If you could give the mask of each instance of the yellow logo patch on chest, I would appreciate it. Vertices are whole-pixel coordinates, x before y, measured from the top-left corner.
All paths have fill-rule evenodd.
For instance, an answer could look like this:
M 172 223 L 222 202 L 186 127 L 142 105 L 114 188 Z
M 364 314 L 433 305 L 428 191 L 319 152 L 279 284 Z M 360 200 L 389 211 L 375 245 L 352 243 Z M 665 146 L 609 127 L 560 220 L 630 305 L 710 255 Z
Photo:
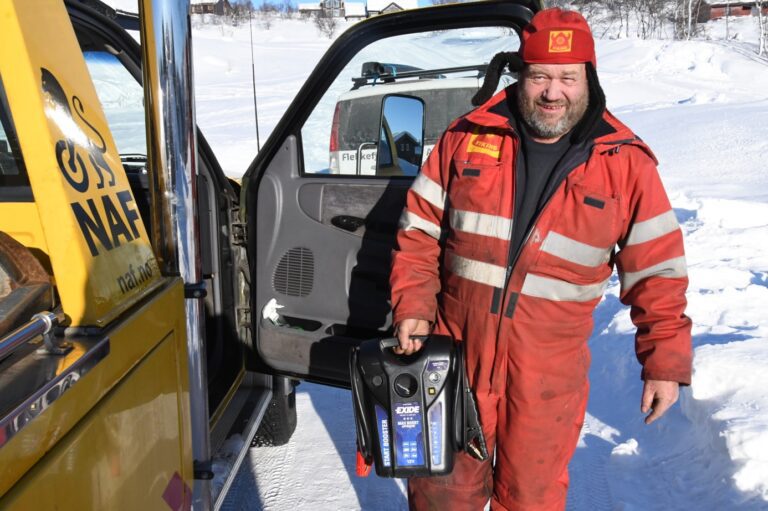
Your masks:
M 501 136 L 496 134 L 488 133 L 479 133 L 475 132 L 470 137 L 467 147 L 467 153 L 481 153 L 493 157 L 495 160 L 499 158 L 501 143 Z

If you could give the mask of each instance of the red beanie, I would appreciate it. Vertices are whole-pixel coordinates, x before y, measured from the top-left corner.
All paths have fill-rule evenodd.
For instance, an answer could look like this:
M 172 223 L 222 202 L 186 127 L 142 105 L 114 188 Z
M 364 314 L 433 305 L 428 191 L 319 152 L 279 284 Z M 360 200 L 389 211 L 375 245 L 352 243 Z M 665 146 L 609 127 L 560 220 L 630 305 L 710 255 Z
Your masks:
M 523 60 L 526 64 L 534 63 L 549 64 L 565 64 L 591 62 L 596 69 L 596 57 L 594 49 L 594 41 L 588 23 L 582 15 L 574 11 L 565 11 L 558 8 L 550 8 L 538 12 L 523 30 L 522 35 L 521 53 Z

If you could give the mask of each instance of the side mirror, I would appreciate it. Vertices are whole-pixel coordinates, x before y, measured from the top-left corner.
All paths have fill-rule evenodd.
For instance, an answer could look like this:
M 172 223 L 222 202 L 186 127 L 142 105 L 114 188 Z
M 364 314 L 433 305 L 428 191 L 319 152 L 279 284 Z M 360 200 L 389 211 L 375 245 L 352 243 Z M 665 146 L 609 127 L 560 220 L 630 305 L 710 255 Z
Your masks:
M 377 148 L 376 176 L 415 176 L 419 171 L 422 160 L 424 132 L 424 103 L 422 99 L 413 96 L 397 95 L 389 95 L 384 97 L 382 104 L 382 110 Z

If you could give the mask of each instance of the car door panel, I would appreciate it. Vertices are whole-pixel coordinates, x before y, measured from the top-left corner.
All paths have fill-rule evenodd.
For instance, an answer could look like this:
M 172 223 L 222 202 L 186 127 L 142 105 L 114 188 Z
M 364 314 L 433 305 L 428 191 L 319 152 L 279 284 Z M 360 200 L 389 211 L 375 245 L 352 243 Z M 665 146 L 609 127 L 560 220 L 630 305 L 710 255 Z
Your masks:
M 337 94 L 338 84 L 350 75 L 348 64 L 359 70 L 357 54 L 372 43 L 386 38 L 429 31 L 439 35 L 447 30 L 480 27 L 511 28 L 503 34 L 519 33 L 541 4 L 533 1 L 502 2 L 494 1 L 442 6 L 382 16 L 353 26 L 335 42 L 304 85 L 243 178 L 243 193 L 251 274 L 251 321 L 254 339 L 252 363 L 264 365 L 274 372 L 336 385 L 348 386 L 348 350 L 365 339 L 391 335 L 391 313 L 388 278 L 397 225 L 412 178 L 379 176 L 331 175 L 333 168 L 323 170 L 322 151 L 329 138 L 316 130 L 325 126 L 314 123 L 313 112 L 333 115 L 333 104 L 325 104 L 326 92 Z M 279 307 L 271 320 L 268 313 L 272 299 Z M 465 40 L 454 40 L 458 52 L 467 46 Z M 313 162 L 303 169 L 305 155 L 312 154 Z M 497 49 L 479 62 L 488 62 Z M 313 142 L 301 138 L 314 134 Z M 486 39 L 489 48 L 498 48 Z
M 388 180 L 372 179 L 365 182 L 353 178 L 323 177 L 301 178 L 299 174 L 296 138 L 290 136 L 279 155 L 271 164 L 259 189 L 257 218 L 260 243 L 257 249 L 257 266 L 268 281 L 257 289 L 257 303 L 268 304 L 273 298 L 280 306 L 281 326 L 260 314 L 258 320 L 259 354 L 276 369 L 293 374 L 314 375 L 316 379 L 346 381 L 346 358 L 349 347 L 366 338 L 387 334 L 391 323 L 388 281 L 390 254 L 393 247 L 397 223 L 411 179 L 400 178 Z M 362 219 L 362 225 L 352 232 L 334 225 L 333 219 L 344 215 Z

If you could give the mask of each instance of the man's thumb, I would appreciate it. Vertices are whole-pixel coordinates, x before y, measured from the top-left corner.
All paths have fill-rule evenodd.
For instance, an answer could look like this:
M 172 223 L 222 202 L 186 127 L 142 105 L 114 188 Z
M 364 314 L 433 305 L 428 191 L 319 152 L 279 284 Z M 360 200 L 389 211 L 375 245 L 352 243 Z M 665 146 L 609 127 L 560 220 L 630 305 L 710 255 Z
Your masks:
M 655 393 L 653 389 L 647 383 L 643 389 L 643 393 L 641 401 L 641 412 L 646 413 L 650 411 L 653 401 Z

